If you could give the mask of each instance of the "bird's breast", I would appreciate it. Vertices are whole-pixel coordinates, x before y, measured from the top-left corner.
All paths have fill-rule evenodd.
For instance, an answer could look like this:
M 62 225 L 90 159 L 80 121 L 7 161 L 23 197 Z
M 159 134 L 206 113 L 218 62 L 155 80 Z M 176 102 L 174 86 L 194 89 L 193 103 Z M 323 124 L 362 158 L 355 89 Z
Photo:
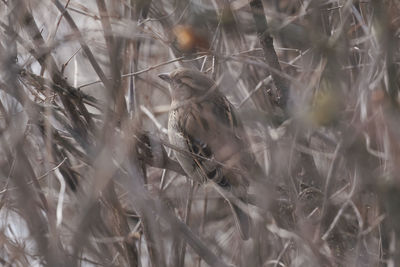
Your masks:
M 196 165 L 194 159 L 188 154 L 189 152 L 187 141 L 181 129 L 180 128 L 177 116 L 178 116 L 178 110 L 174 110 L 170 111 L 168 123 L 168 134 L 169 142 L 177 149 L 174 149 L 174 153 L 177 159 L 181 166 L 188 175 L 189 177 L 201 182 L 201 180 L 198 176 L 196 169 Z M 187 151 L 185 152 L 182 151 Z

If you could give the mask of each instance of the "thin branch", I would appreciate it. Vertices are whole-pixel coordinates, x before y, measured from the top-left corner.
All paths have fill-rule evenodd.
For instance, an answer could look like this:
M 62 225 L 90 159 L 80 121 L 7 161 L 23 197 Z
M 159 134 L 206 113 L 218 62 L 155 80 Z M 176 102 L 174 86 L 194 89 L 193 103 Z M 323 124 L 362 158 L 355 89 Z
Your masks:
M 273 43 L 273 39 L 270 34 L 269 28 L 265 16 L 264 12 L 264 8 L 261 0 L 250 0 L 250 5 L 257 32 L 257 34 L 263 49 L 266 63 L 272 68 L 280 72 L 282 71 L 281 67 L 278 60 L 278 57 L 275 51 Z M 280 107 L 285 110 L 289 95 L 289 86 L 288 82 L 280 76 L 273 72 L 271 74 L 274 83 L 278 91 L 278 102 Z

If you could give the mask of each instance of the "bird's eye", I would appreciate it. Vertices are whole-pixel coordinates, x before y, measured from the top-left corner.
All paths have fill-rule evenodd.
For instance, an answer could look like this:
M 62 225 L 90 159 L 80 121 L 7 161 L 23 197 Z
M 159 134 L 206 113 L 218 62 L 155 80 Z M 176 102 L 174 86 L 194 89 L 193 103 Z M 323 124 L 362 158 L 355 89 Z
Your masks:
M 176 79 L 176 83 L 179 84 L 183 83 L 182 82 L 182 80 L 180 79 Z

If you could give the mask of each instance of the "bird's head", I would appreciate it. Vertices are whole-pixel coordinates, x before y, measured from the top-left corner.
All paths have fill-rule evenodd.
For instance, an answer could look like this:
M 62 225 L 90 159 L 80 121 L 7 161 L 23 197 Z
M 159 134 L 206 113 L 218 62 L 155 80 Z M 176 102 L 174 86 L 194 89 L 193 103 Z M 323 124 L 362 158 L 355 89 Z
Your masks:
M 200 71 L 188 69 L 180 68 L 168 73 L 164 73 L 158 75 L 161 79 L 169 83 L 169 88 L 172 100 L 173 101 L 182 101 L 190 99 L 191 97 L 195 97 L 204 95 L 209 89 L 215 85 L 214 81 Z

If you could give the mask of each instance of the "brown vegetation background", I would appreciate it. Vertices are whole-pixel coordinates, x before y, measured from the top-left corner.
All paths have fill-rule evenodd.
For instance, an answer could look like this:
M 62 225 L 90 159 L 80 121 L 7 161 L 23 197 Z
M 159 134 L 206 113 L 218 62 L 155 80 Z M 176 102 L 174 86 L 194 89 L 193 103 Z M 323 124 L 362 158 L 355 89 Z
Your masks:
M 400 266 L 400 144 L 399 69 L 400 3 L 395 0 L 291 0 L 98 0 L 94 1 L 24 0 L 2 0 L 0 4 L 0 265 L 5 266 L 326 266 Z M 243 242 L 235 230 L 232 216 L 226 203 L 210 185 L 199 186 L 187 178 L 173 156 L 166 134 L 166 123 L 170 100 L 167 86 L 156 75 L 172 70 L 180 66 L 202 70 L 219 82 L 220 89 L 236 107 L 252 141 L 252 148 L 264 170 L 270 188 L 249 188 L 255 204 L 249 207 L 254 224 L 254 238 Z

